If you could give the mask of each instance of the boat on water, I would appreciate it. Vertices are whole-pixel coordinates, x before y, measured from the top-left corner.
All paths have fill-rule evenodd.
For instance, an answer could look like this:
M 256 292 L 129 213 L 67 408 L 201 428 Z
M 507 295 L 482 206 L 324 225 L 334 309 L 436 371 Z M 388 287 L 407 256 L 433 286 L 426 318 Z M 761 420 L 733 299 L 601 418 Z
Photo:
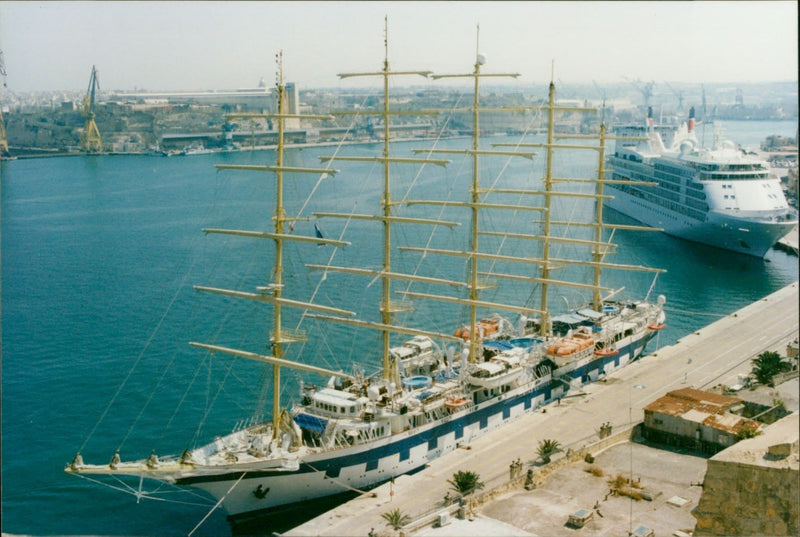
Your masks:
M 763 257 L 770 248 L 798 224 L 797 211 L 788 204 L 778 178 L 772 174 L 766 162 L 746 153 L 731 141 L 717 138 L 712 149 L 702 147 L 695 135 L 694 108 L 687 122 L 677 127 L 654 125 L 650 108 L 646 124 L 621 127 L 616 131 L 623 139 L 617 141 L 615 151 L 608 159 L 608 165 L 613 171 L 613 183 L 607 184 L 608 192 L 614 197 L 605 201 L 606 206 L 675 237 L 757 257 Z
M 195 155 L 208 154 L 216 152 L 215 150 L 207 148 L 201 143 L 194 143 L 187 146 L 177 154 L 189 156 Z
M 485 58 L 479 53 L 471 73 L 432 78 L 465 77 L 474 80 L 474 100 L 469 110 L 474 122 L 471 148 L 414 150 L 418 158 L 391 155 L 390 118 L 410 112 L 390 109 L 389 78 L 396 76 L 432 76 L 429 71 L 390 71 L 387 48 L 382 70 L 370 73 L 347 73 L 340 77 L 377 76 L 384 81 L 383 109 L 371 112 L 383 119 L 383 145 L 381 155 L 319 157 L 324 161 L 370 161 L 383 166 L 384 184 L 378 214 L 314 213 L 317 218 L 361 219 L 383 227 L 382 266 L 378 268 L 307 264 L 307 269 L 324 271 L 328 282 L 338 274 L 356 275 L 382 282 L 378 322 L 365 320 L 342 308 L 293 299 L 284 279 L 283 242 L 344 247 L 345 241 L 292 233 L 282 198 L 284 174 L 336 174 L 332 168 L 303 168 L 284 165 L 284 120 L 299 116 L 287 114 L 281 57 L 277 88 L 278 112 L 269 116 L 279 125 L 276 165 L 217 165 L 219 169 L 273 172 L 278 186 L 271 232 L 205 228 L 204 232 L 270 240 L 276 246 L 270 282 L 252 292 L 198 286 L 199 291 L 266 303 L 274 309 L 269 355 L 206 343 L 191 343 L 200 350 L 260 361 L 272 368 L 272 418 L 223 435 L 205 445 L 187 448 L 182 454 L 125 461 L 116 452 L 108 464 L 88 464 L 77 454 L 64 470 L 77 475 L 126 477 L 149 480 L 200 489 L 212 495 L 235 523 L 282 506 L 356 490 L 364 490 L 425 466 L 428 462 L 496 428 L 510 426 L 516 418 L 636 360 L 664 325 L 663 296 L 655 302 L 616 299 L 622 290 L 601 286 L 600 274 L 605 269 L 644 271 L 657 275 L 663 270 L 605 261 L 615 250 L 607 231 L 637 228 L 602 222 L 604 126 L 592 145 L 556 142 L 553 128 L 555 112 L 580 110 L 556 105 L 555 87 L 551 82 L 548 103 L 536 109 L 549 115 L 546 141 L 535 144 L 515 144 L 512 149 L 487 149 L 479 146 L 479 81 L 485 77 L 514 77 L 518 74 L 482 73 Z M 403 245 L 398 249 L 434 257 L 464 258 L 469 269 L 466 279 L 447 279 L 395 271 L 392 261 L 391 228 L 402 225 L 455 227 L 459 222 L 400 215 L 397 208 L 413 205 L 452 207 L 469 213 L 469 248 L 462 251 Z M 367 375 L 361 367 L 337 370 L 321 367 L 288 352 L 288 346 L 305 338 L 283 324 L 282 308 L 301 309 L 309 319 L 379 331 L 381 343 L 372 352 L 381 365 L 379 374 Z M 472 160 L 471 185 L 463 200 L 393 200 L 389 165 L 448 165 L 436 154 L 458 154 Z M 532 158 L 532 153 L 519 149 L 524 145 L 545 148 L 547 164 L 542 190 L 486 188 L 479 185 L 479 158 Z M 453 323 L 452 333 L 398 322 L 398 315 L 408 305 L 391 299 L 396 295 L 466 308 L 469 319 L 466 328 Z M 541 220 L 519 219 L 513 238 L 528 246 L 531 256 L 513 256 L 480 241 L 498 232 L 481 229 L 478 213 L 485 211 L 513 211 L 541 215 Z M 552 173 L 553 151 L 567 147 L 598 151 L 599 175 L 588 179 L 556 179 Z M 490 278 L 524 282 L 537 291 L 538 306 L 531 305 L 528 294 L 517 303 L 490 302 L 480 296 Z M 548 208 L 555 197 L 589 199 L 593 205 L 591 222 L 558 221 Z M 591 291 L 591 303 L 555 316 L 548 305 L 548 289 L 562 287 Z M 316 382 L 302 382 L 291 405 L 281 407 L 281 369 L 290 368 L 315 376 Z M 555 279 L 556 272 L 572 265 L 590 271 L 591 283 Z M 397 281 L 455 290 L 449 294 L 394 290 Z M 564 243 L 584 252 L 580 258 L 556 257 Z M 492 203 L 488 199 L 511 194 L 530 203 Z M 557 187 L 573 182 L 594 189 L 586 193 Z M 580 228 L 593 236 L 577 238 L 562 231 Z M 519 315 L 518 323 L 507 322 L 496 310 Z M 523 267 L 522 273 L 504 272 L 510 265 Z M 503 260 L 502 273 L 493 263 Z M 328 116 L 302 116 L 322 120 Z

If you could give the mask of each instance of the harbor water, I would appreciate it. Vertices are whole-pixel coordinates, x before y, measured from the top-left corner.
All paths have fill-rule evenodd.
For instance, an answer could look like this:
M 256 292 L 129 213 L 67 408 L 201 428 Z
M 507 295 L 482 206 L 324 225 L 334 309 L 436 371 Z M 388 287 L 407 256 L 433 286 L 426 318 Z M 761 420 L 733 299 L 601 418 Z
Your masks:
M 274 183 L 271 174 L 216 172 L 214 164 L 269 164 L 275 155 L 271 150 L 181 157 L 93 156 L 5 161 L 2 168 L 2 531 L 13 534 L 52 535 L 187 535 L 230 535 L 224 512 L 217 509 L 202 523 L 215 504 L 209 497 L 179 492 L 153 495 L 154 483 L 104 480 L 102 485 L 62 471 L 78 450 L 87 462 L 106 462 L 119 449 L 123 459 L 175 454 L 208 441 L 268 412 L 271 367 L 192 349 L 188 341 L 201 341 L 268 353 L 270 321 L 262 306 L 195 292 L 194 284 L 252 291 L 270 281 L 271 242 L 201 232 L 205 227 L 269 231 L 274 201 Z M 668 344 L 798 279 L 798 258 L 774 248 L 761 260 L 685 242 L 662 234 L 618 231 L 612 239 L 620 253 L 611 261 L 665 268 L 654 284 L 652 274 L 609 273 L 608 286 L 631 298 L 666 296 L 667 325 L 648 350 Z M 350 240 L 352 245 L 340 250 L 314 245 L 290 245 L 284 279 L 291 296 L 346 308 L 374 320 L 380 284 L 308 270 L 303 263 L 380 267 L 375 245 L 381 233 L 373 224 L 342 219 L 321 219 L 318 227 L 326 237 Z M 317 210 L 375 214 L 382 184 L 380 170 L 373 164 L 336 164 L 341 172 L 321 180 L 316 175 L 288 183 L 285 194 L 291 214 L 300 217 L 289 231 L 313 236 L 315 223 L 304 219 Z M 377 335 L 342 326 L 324 327 L 292 311 L 286 318 L 308 333 L 308 342 L 292 350 L 306 361 L 330 368 L 344 368 L 355 361 L 369 374 L 376 371 Z M 446 169 L 401 171 L 397 199 L 458 198 L 461 176 L 469 173 L 468 163 L 455 160 Z M 797 122 L 725 122 L 725 136 L 754 148 L 768 135 L 796 136 Z M 482 173 L 482 185 L 503 184 L 518 188 L 540 174 L 541 156 L 533 162 L 497 163 Z M 463 228 L 420 229 L 397 226 L 397 242 L 455 248 L 466 245 Z M 436 303 L 414 301 L 415 313 L 400 320 L 449 332 L 466 321 L 462 314 Z M 464 276 L 463 260 L 424 260 L 419 254 L 397 253 L 399 269 L 454 279 Z M 308 147 L 288 151 L 289 165 L 318 166 L 319 154 L 370 154 L 375 147 L 356 145 L 348 147 Z M 531 215 L 493 215 L 482 223 L 483 227 L 512 231 Z M 563 174 L 592 176 L 596 154 L 588 150 L 587 156 L 564 161 L 577 168 Z M 590 297 L 575 291 L 555 292 L 551 307 L 575 307 Z M 534 290 L 502 284 L 485 298 L 500 301 L 509 296 L 536 296 Z M 411 205 L 411 214 L 464 220 L 464 214 Z M 285 369 L 284 405 L 290 405 L 302 377 Z M 396 143 L 400 155 L 430 143 Z M 557 206 L 564 219 L 587 206 Z M 629 223 L 623 215 L 610 213 L 607 221 Z M 509 253 L 521 254 L 523 246 L 503 246 Z M 448 140 L 447 147 L 463 146 L 463 141 Z

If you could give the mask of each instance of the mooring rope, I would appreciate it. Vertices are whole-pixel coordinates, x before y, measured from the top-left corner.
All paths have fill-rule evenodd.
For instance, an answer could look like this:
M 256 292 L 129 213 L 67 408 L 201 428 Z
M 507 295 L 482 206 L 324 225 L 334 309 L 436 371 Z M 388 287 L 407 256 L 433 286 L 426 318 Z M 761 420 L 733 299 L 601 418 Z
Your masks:
M 664 310 L 672 312 L 689 314 L 694 315 L 699 315 L 716 317 L 721 318 L 731 315 L 727 313 L 713 313 L 703 312 L 684 310 L 668 307 L 664 307 Z
M 211 509 L 195 527 L 188 533 L 188 537 L 191 537 L 193 534 L 208 518 L 221 504 L 225 499 L 230 492 L 238 485 L 247 473 L 248 472 L 243 472 L 239 478 L 228 490 Z

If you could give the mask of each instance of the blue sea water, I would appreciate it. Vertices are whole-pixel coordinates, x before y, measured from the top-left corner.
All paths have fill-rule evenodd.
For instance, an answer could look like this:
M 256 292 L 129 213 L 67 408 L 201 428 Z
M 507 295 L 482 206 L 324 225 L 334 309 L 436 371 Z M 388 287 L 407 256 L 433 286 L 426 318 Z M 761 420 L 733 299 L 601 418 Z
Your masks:
M 198 525 L 214 504 L 208 498 L 181 494 L 136 499 L 137 482 L 109 482 L 128 494 L 62 472 L 78 450 L 87 462 L 107 462 L 118 448 L 123 458 L 145 458 L 149 453 L 174 454 L 230 431 L 244 418 L 268 412 L 270 368 L 221 356 L 211 357 L 187 345 L 192 340 L 266 351 L 271 323 L 262 306 L 195 292 L 193 284 L 249 290 L 270 280 L 271 243 L 202 232 L 203 227 L 269 230 L 275 192 L 270 174 L 215 172 L 215 163 L 271 163 L 275 154 L 269 151 L 162 158 L 140 156 L 91 156 L 2 162 L 2 531 L 19 535 L 185 535 Z M 761 260 L 712 249 L 655 233 L 619 232 L 614 237 L 621 253 L 613 260 L 664 268 L 652 291 L 667 296 L 668 325 L 656 344 L 664 346 L 798 279 L 798 258 L 773 249 Z M 341 306 L 373 318 L 380 286 L 359 279 L 307 270 L 293 254 L 302 252 L 305 262 L 378 267 L 381 263 L 369 222 L 325 219 L 318 224 L 327 237 L 344 236 L 354 244 L 342 249 L 289 244 L 285 282 L 298 298 Z M 374 165 L 339 163 L 340 173 L 318 183 L 317 175 L 287 182 L 287 212 L 305 217 L 316 211 L 375 212 L 382 176 Z M 310 361 L 330 368 L 357 360 L 371 373 L 369 358 L 375 335 L 341 326 L 323 327 L 287 311 L 287 320 L 309 331 L 309 342 L 297 352 Z M 459 198 L 470 166 L 456 159 L 447 169 L 396 171 L 402 187 L 395 198 L 443 197 Z M 796 135 L 797 122 L 725 122 L 725 135 L 745 145 L 756 145 L 768 134 Z M 463 228 L 430 230 L 398 226 L 395 241 L 451 248 L 467 246 Z M 484 187 L 497 180 L 517 187 L 540 175 L 539 163 L 496 163 L 481 172 Z M 437 303 L 415 301 L 417 322 L 447 332 L 467 319 Z M 653 276 L 611 272 L 609 288 L 626 287 L 624 294 L 638 299 L 649 290 Z M 420 274 L 459 279 L 465 271 L 462 260 L 437 258 L 420 264 Z M 524 227 L 535 215 L 487 215 L 482 228 L 500 230 Z M 288 152 L 289 165 L 318 166 L 317 155 L 331 154 L 337 148 L 307 148 Z M 231 534 L 223 512 L 216 510 L 193 534 L 210 536 Z M 564 158 L 565 175 L 592 174 L 592 151 L 587 156 Z M 563 291 L 552 299 L 559 305 L 576 305 L 588 298 L 575 291 Z M 413 272 L 421 256 L 396 252 L 397 268 Z M 284 369 L 287 387 L 283 394 L 284 405 L 295 395 L 299 376 Z M 531 290 L 504 284 L 489 300 L 501 300 Z M 353 146 L 340 150 L 344 154 L 371 154 L 375 147 Z M 564 203 L 554 208 L 566 216 L 588 208 Z M 298 233 L 313 234 L 313 223 L 300 219 L 293 225 Z M 430 216 L 440 209 L 411 205 L 408 212 Z M 395 146 L 400 154 L 422 144 L 400 143 Z M 447 209 L 442 217 L 464 219 L 457 210 Z M 504 253 L 521 253 L 522 246 L 504 245 Z M 311 203 L 303 205 L 311 190 L 316 190 Z M 613 213 L 608 219 L 626 221 Z

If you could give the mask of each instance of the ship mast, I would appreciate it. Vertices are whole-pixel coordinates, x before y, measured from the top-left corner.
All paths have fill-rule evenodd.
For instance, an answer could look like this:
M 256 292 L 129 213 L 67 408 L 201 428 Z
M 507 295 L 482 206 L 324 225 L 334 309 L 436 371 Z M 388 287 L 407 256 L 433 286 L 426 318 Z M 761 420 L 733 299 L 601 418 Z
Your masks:
M 469 265 L 468 286 L 468 298 L 464 300 L 456 300 L 447 297 L 407 293 L 407 295 L 465 304 L 469 307 L 469 359 L 471 363 L 477 361 L 479 340 L 477 311 L 479 307 L 496 307 L 522 313 L 528 313 L 537 311 L 525 308 L 479 301 L 479 291 L 484 287 L 479 280 L 478 263 L 480 259 L 502 259 L 516 261 L 538 263 L 538 260 L 531 260 L 481 253 L 479 249 L 479 211 L 486 208 L 505 209 L 539 210 L 531 207 L 512 207 L 507 205 L 489 204 L 481 201 L 481 195 L 495 190 L 481 189 L 479 159 L 480 155 L 497 155 L 522 157 L 532 159 L 532 152 L 481 150 L 479 146 L 480 136 L 480 112 L 499 111 L 506 112 L 523 110 L 516 107 L 507 107 L 491 110 L 480 107 L 480 87 L 479 83 L 481 78 L 518 78 L 520 73 L 482 73 L 481 68 L 486 60 L 479 47 L 479 25 L 476 40 L 476 58 L 473 70 L 470 74 L 434 75 L 433 79 L 462 78 L 472 78 L 474 86 L 473 103 L 471 109 L 473 123 L 472 146 L 470 150 L 415 150 L 415 152 L 466 154 L 471 156 L 473 173 L 469 201 L 465 204 L 419 200 L 407 201 L 408 204 L 428 204 L 466 207 L 470 209 L 470 246 L 468 252 L 462 252 L 430 249 L 402 248 L 411 251 L 433 252 L 446 255 L 467 256 Z
M 551 285 L 592 290 L 592 308 L 601 312 L 603 299 L 600 292 L 611 290 L 601 286 L 601 274 L 603 268 L 660 273 L 665 270 L 641 266 L 606 263 L 603 258 L 615 249 L 615 245 L 603 239 L 603 229 L 612 229 L 612 234 L 617 229 L 649 231 L 659 230 L 643 226 L 607 224 L 602 219 L 603 200 L 610 198 L 603 193 L 603 184 L 620 182 L 604 179 L 605 141 L 616 138 L 605 135 L 605 125 L 601 123 L 598 145 L 567 144 L 559 141 L 565 139 L 575 139 L 598 140 L 598 135 L 555 135 L 555 112 L 596 112 L 593 108 L 556 105 L 555 86 L 551 79 L 548 92 L 548 104 L 542 107 L 528 107 L 527 109 L 547 109 L 548 125 L 546 143 L 496 143 L 494 147 L 512 146 L 517 147 L 546 148 L 545 170 L 543 180 L 543 191 L 518 191 L 530 194 L 541 194 L 544 199 L 544 206 L 541 236 L 525 236 L 523 237 L 542 241 L 541 277 L 533 280 L 541 284 L 540 304 L 541 308 L 541 321 L 538 335 L 547 336 L 552 331 L 548 292 Z M 599 156 L 597 179 L 563 178 L 553 176 L 554 149 L 581 150 L 596 150 Z M 580 198 L 592 198 L 595 202 L 595 220 L 587 223 L 566 221 L 557 221 L 552 218 L 552 199 L 557 196 Z M 593 284 L 586 284 L 552 279 L 552 271 L 565 265 L 583 265 L 593 267 Z M 589 246 L 592 252 L 591 261 L 555 258 L 550 255 L 553 243 L 565 243 Z M 585 240 L 559 237 L 552 234 L 553 226 L 588 226 L 595 229 L 594 240 Z M 592 183 L 596 185 L 595 193 L 559 192 L 554 186 L 564 183 Z
M 391 245 L 392 223 L 397 222 L 454 226 L 458 223 L 424 219 L 402 218 L 393 216 L 393 209 L 396 204 L 391 198 L 390 164 L 395 163 L 427 164 L 446 165 L 449 160 L 422 158 L 393 158 L 390 153 L 390 121 L 394 115 L 424 115 L 439 114 L 434 110 L 402 111 L 391 110 L 389 98 L 389 81 L 391 77 L 413 75 L 427 78 L 431 71 L 391 71 L 388 56 L 388 17 L 385 17 L 384 34 L 384 58 L 382 70 L 378 72 L 344 73 L 337 75 L 342 79 L 356 77 L 381 77 L 383 85 L 383 105 L 381 110 L 352 112 L 348 111 L 332 113 L 344 115 L 354 114 L 363 115 L 375 115 L 383 119 L 383 145 L 381 157 L 325 156 L 319 157 L 323 162 L 332 160 L 357 161 L 377 161 L 382 163 L 383 171 L 382 214 L 378 216 L 331 213 L 315 213 L 316 216 L 366 219 L 382 221 L 383 241 L 382 270 L 378 273 L 364 269 L 353 269 L 342 267 L 307 265 L 311 268 L 378 276 L 382 283 L 382 296 L 380 304 L 380 324 L 370 323 L 363 321 L 347 321 L 348 324 L 381 330 L 382 366 L 382 375 L 385 380 L 399 384 L 397 364 L 393 363 L 390 351 L 392 332 L 399 332 L 421 334 L 425 332 L 398 328 L 393 325 L 393 314 L 403 311 L 411 311 L 410 307 L 391 299 L 393 279 L 406 279 L 414 281 L 427 281 L 431 283 L 455 283 L 447 281 L 393 273 L 391 262 Z M 430 334 L 441 338 L 444 334 Z
M 280 420 L 281 367 L 288 367 L 330 375 L 347 376 L 340 373 L 285 359 L 285 345 L 305 340 L 304 333 L 284 328 L 283 315 L 283 306 L 326 312 L 338 315 L 353 316 L 354 312 L 284 298 L 283 267 L 283 247 L 286 240 L 319 244 L 328 244 L 340 247 L 347 246 L 347 242 L 315 237 L 286 234 L 287 224 L 300 219 L 287 217 L 284 205 L 284 173 L 316 174 L 335 174 L 336 170 L 325 168 L 311 168 L 289 167 L 284 165 L 285 137 L 285 119 L 329 120 L 331 116 L 293 114 L 286 111 L 287 101 L 283 70 L 283 51 L 276 56 L 278 71 L 276 86 L 277 114 L 229 114 L 225 118 L 269 118 L 277 120 L 276 164 L 272 166 L 246 165 L 216 165 L 218 170 L 242 170 L 274 172 L 276 180 L 275 208 L 272 218 L 274 225 L 274 233 L 220 229 L 203 229 L 207 233 L 218 233 L 248 237 L 272 239 L 275 246 L 275 257 L 271 272 L 273 281 L 266 286 L 257 288 L 258 294 L 206 287 L 196 286 L 197 290 L 269 303 L 273 305 L 274 314 L 270 348 L 271 354 L 267 356 L 208 344 L 192 343 L 195 347 L 272 364 L 273 373 L 272 426 L 272 438 L 279 438 Z

